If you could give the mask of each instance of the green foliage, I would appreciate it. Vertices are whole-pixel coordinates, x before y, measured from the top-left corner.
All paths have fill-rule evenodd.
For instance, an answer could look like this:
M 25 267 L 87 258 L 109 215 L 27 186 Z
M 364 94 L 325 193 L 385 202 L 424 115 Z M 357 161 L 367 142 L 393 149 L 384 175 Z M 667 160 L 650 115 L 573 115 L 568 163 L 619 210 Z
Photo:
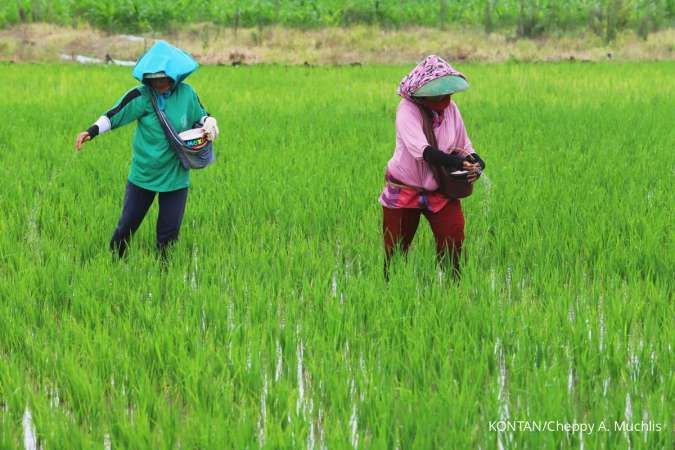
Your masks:
M 635 18 L 637 31 L 640 36 L 645 39 L 652 32 L 667 27 L 673 27 L 672 21 L 675 16 L 673 14 L 673 7 L 675 1 L 671 0 L 641 0 L 637 10 L 637 14 Z
M 0 280 L 0 448 L 23 448 L 22 416 L 29 408 L 42 449 L 109 448 L 130 448 L 241 449 L 250 448 L 482 449 L 507 448 L 530 449 L 659 449 L 672 447 L 672 346 L 675 336 L 672 270 L 675 265 L 672 230 L 674 146 L 675 62 L 630 64 L 518 64 L 462 65 L 472 87 L 455 98 L 475 148 L 487 162 L 486 172 L 462 207 L 467 221 L 463 279 L 456 284 L 436 269 L 433 237 L 423 220 L 407 260 L 395 259 L 389 284 L 382 279 L 381 193 L 384 167 L 394 149 L 395 86 L 411 67 L 203 67 L 189 80 L 220 125 L 216 164 L 204 171 L 195 171 L 180 238 L 164 271 L 154 255 L 156 202 L 133 240 L 127 261 L 113 261 L 106 247 L 121 209 L 134 124 L 100 136 L 75 153 L 72 140 L 135 83 L 128 68 L 66 65 L 0 65 L 0 92 L 4 115 L 0 123 Z M 610 430 L 588 434 L 557 432 L 495 432 L 488 424 L 505 416 L 506 407 L 510 418 L 598 424 L 605 419 Z M 620 432 L 613 423 L 622 421 L 662 423 L 662 432 Z
M 125 32 L 166 31 L 190 22 L 212 22 L 219 25 L 237 27 L 259 27 L 273 24 L 305 28 L 329 26 L 349 26 L 359 24 L 374 24 L 386 27 L 424 26 L 428 27 L 465 26 L 480 26 L 488 32 L 513 30 L 519 37 L 533 37 L 546 33 L 562 32 L 587 27 L 610 40 L 622 29 L 633 28 L 643 36 L 660 28 L 673 26 L 673 0 L 472 0 L 460 1 L 438 0 L 182 0 L 168 2 L 161 0 L 112 0 L 105 2 L 94 0 L 6 0 L 0 7 L 0 27 L 18 23 L 44 21 L 65 24 L 83 21 L 108 31 Z

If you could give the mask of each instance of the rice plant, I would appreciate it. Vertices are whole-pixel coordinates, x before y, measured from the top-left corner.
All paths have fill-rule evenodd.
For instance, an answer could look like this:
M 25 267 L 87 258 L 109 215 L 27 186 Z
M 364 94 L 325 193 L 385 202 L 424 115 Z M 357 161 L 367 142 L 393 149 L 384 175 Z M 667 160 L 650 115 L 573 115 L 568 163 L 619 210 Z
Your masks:
M 76 154 L 72 140 L 134 83 L 126 68 L 0 64 L 0 173 L 4 180 L 0 202 L 0 448 L 368 448 L 670 449 L 672 444 L 673 360 L 673 203 L 675 64 L 669 62 L 638 64 L 545 64 L 463 65 L 472 87 L 456 99 L 475 147 L 487 162 L 487 171 L 463 206 L 468 225 L 463 276 L 457 285 L 435 267 L 432 233 L 422 225 L 407 260 L 394 260 L 389 283 L 382 278 L 381 210 L 377 200 L 394 143 L 395 86 L 410 67 L 204 67 L 189 79 L 220 126 L 216 165 L 194 173 L 181 237 L 163 271 L 154 250 L 155 205 L 134 238 L 126 261 L 114 261 L 106 247 L 120 210 L 130 156 L 133 125 L 99 137 Z M 531 431 L 500 426 L 517 421 L 555 421 L 565 424 L 595 424 L 595 431 Z

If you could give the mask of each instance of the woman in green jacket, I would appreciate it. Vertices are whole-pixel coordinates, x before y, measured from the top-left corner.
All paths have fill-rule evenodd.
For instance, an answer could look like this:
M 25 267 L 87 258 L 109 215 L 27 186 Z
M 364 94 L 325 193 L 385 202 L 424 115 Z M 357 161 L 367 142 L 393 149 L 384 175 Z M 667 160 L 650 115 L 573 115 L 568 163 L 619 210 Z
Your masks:
M 128 242 L 143 220 L 156 195 L 159 197 L 159 212 L 157 224 L 157 246 L 163 256 L 168 245 L 177 240 L 186 204 L 189 182 L 189 171 L 182 165 L 167 139 L 152 105 L 152 97 L 155 96 L 159 109 L 163 111 L 177 133 L 196 127 L 202 127 L 208 140 L 213 140 L 219 135 L 216 120 L 208 115 L 192 87 L 183 81 L 199 66 L 190 55 L 163 41 L 158 41 L 136 64 L 132 75 L 144 84 L 130 90 L 86 131 L 79 133 L 74 147 L 79 151 L 82 145 L 100 135 L 135 121 L 137 125 L 133 142 L 133 155 L 127 182 L 122 213 L 110 242 L 110 249 L 121 257 L 125 254 Z

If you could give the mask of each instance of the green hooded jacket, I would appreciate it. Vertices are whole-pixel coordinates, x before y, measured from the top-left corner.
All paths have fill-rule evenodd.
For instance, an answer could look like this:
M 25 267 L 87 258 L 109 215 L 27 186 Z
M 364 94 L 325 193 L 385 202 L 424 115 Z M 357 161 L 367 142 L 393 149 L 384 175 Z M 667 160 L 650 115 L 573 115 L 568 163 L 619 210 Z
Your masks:
M 143 85 L 130 90 L 88 130 L 91 137 L 120 127 L 134 121 L 138 124 L 134 134 L 132 161 L 128 181 L 140 187 L 157 192 L 166 192 L 181 189 L 189 186 L 189 171 L 183 167 L 167 140 L 152 105 L 150 96 L 154 94 L 150 87 Z M 185 83 L 179 83 L 164 100 L 163 111 L 177 132 L 193 128 L 193 124 L 202 122 L 206 113 L 192 87 Z
M 88 130 L 92 139 L 98 135 L 136 121 L 137 126 L 133 140 L 133 148 L 132 161 L 128 180 L 139 187 L 157 192 L 167 192 L 189 187 L 189 171 L 184 168 L 167 140 L 151 103 L 151 96 L 156 95 L 150 86 L 144 84 L 130 90 L 109 110 L 96 121 Z M 158 96 L 158 104 L 178 133 L 202 124 L 207 114 L 197 95 L 191 86 L 182 81 L 197 68 L 197 64 L 184 52 L 162 41 L 160 41 L 139 59 L 133 74 L 136 78 L 142 80 L 145 73 L 152 73 L 163 71 L 174 80 L 174 85 L 170 92 Z

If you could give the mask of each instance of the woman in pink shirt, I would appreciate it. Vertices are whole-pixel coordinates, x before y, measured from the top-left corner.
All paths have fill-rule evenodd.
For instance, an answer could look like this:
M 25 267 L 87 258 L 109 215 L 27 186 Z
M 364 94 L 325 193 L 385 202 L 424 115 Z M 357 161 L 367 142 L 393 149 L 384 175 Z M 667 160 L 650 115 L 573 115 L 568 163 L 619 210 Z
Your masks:
M 396 116 L 396 146 L 394 154 L 387 164 L 385 179 L 386 183 L 379 200 L 383 207 L 383 230 L 385 249 L 385 276 L 387 276 L 389 263 L 396 246 L 400 246 L 402 252 L 406 253 L 413 239 L 422 214 L 429 222 L 435 237 L 438 261 L 443 265 L 451 261 L 455 278 L 459 276 L 461 250 L 464 237 L 464 219 L 459 199 L 447 197 L 439 191 L 439 184 L 434 175 L 433 166 L 444 166 L 451 170 L 468 170 L 467 181 L 472 184 L 480 175 L 485 165 L 481 158 L 476 154 L 468 137 L 458 108 L 451 98 L 453 93 L 465 90 L 468 86 L 464 76 L 438 56 L 430 55 L 401 81 L 397 92 L 401 97 Z M 424 114 L 431 118 L 435 145 L 431 145 L 424 132 Z

